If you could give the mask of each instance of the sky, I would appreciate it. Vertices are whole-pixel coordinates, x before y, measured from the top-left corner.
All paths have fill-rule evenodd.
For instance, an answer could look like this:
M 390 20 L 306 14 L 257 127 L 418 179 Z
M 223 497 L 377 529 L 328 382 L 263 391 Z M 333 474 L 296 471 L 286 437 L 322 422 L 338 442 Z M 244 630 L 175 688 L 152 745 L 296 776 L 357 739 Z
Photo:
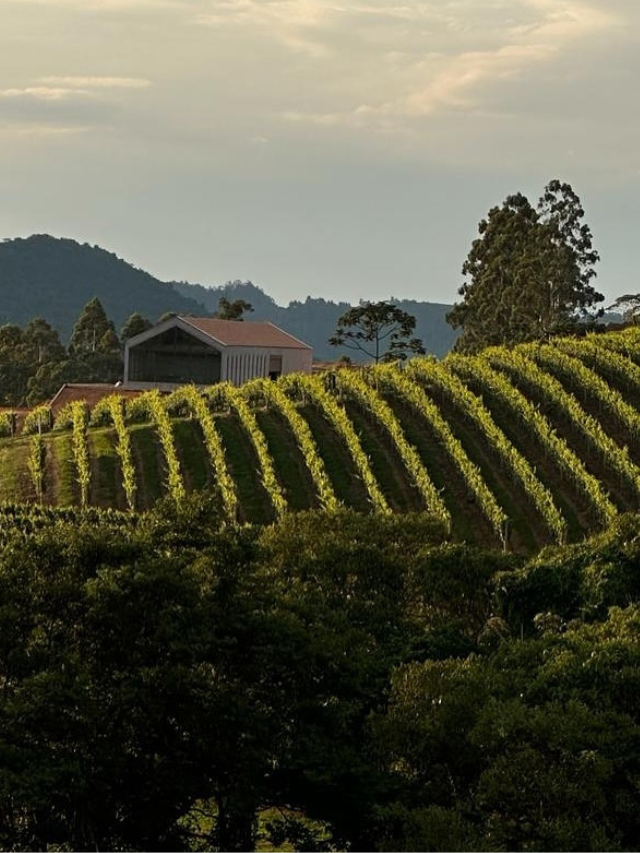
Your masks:
M 462 281 L 461 269 L 481 219 L 510 193 L 523 192 L 534 204 L 551 178 L 569 182 L 580 197 L 601 259 L 595 284 L 609 302 L 624 293 L 640 292 L 637 269 L 640 217 L 640 4 L 637 0 L 0 0 L 0 239 L 46 233 L 101 246 L 159 278 L 219 286 L 228 280 L 252 280 L 281 304 L 311 296 L 353 303 L 395 297 L 453 304 Z

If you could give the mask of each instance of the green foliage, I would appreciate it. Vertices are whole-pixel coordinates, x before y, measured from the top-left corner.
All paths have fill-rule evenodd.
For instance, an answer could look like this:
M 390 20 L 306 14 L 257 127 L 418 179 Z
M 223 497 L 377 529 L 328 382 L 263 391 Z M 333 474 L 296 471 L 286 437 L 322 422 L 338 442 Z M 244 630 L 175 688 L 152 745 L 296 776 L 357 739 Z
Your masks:
M 39 317 L 29 321 L 24 331 L 19 326 L 11 324 L 0 327 L 0 386 L 2 390 L 0 401 L 7 405 L 24 405 L 26 401 L 34 398 L 34 390 L 37 384 L 42 385 L 42 377 L 66 356 L 57 334 L 44 319 Z
M 216 477 L 216 484 L 221 496 L 225 517 L 229 522 L 233 522 L 237 519 L 238 503 L 236 487 L 229 473 L 224 451 L 220 437 L 216 428 L 214 419 L 210 412 L 205 397 L 193 386 L 187 386 L 182 392 L 191 412 L 198 421 L 202 430 L 204 442 Z
M 13 435 L 15 431 L 16 415 L 14 411 L 5 411 L 0 413 L 0 437 L 9 437 Z
M 150 507 L 161 494 L 161 478 L 185 464 L 181 494 L 212 479 L 222 494 L 221 511 L 228 522 L 249 521 L 268 523 L 278 514 L 318 502 L 333 510 L 337 501 L 386 513 L 391 505 L 426 506 L 450 520 L 453 537 L 477 542 L 489 533 L 484 523 L 478 534 L 470 522 L 482 510 L 505 547 L 523 551 L 546 543 L 573 540 L 614 518 L 617 512 L 633 506 L 633 495 L 640 487 L 637 400 L 640 395 L 640 374 L 631 356 L 640 351 L 638 343 L 628 332 L 510 348 L 492 348 L 480 356 L 452 356 L 441 363 L 432 358 L 315 376 L 289 375 L 276 382 L 256 381 L 236 389 L 222 382 L 201 392 L 184 387 L 161 399 L 167 419 L 191 418 L 165 470 L 150 430 L 137 431 L 132 450 L 128 430 L 134 423 L 154 423 L 153 395 L 146 394 L 113 407 L 110 398 L 97 404 L 91 414 L 91 427 L 114 428 L 128 506 Z M 4 494 L 11 498 L 32 500 L 27 467 L 28 450 L 19 440 L 2 445 L 6 460 L 11 454 Z M 53 451 L 48 497 L 53 502 L 72 500 L 73 471 Z M 103 505 L 116 497 L 114 476 L 108 489 L 100 476 L 94 481 L 92 500 Z M 46 408 L 35 411 L 26 418 L 25 434 L 50 427 L 50 414 Z M 60 411 L 55 428 L 72 431 L 73 408 Z M 564 388 L 563 384 L 584 390 L 584 404 Z M 442 446 L 431 449 L 418 432 L 424 422 L 425 434 Z M 442 476 L 442 463 L 458 469 L 450 480 Z M 124 404 L 123 424 L 115 425 Z
M 226 396 L 226 406 L 234 409 L 255 450 L 260 466 L 261 479 L 278 517 L 288 510 L 285 496 L 277 476 L 265 436 L 260 429 L 254 414 L 245 397 L 245 393 L 227 383 L 220 386 L 216 396 L 223 392 Z
M 148 392 L 132 399 L 128 399 L 126 403 L 126 422 L 131 424 L 138 423 L 150 423 L 152 420 L 152 415 L 151 398 Z
M 112 396 L 102 397 L 91 409 L 90 414 L 90 425 L 93 427 L 106 427 L 112 425 L 112 416 L 111 412 Z M 123 403 L 124 406 L 124 399 L 121 398 Z
M 133 312 L 126 320 L 121 329 L 119 338 L 121 343 L 124 343 L 131 338 L 153 327 L 153 323 L 144 317 L 138 312 Z
M 91 353 L 108 353 L 119 347 L 113 323 L 108 318 L 98 298 L 94 298 L 85 305 L 74 327 L 69 344 L 70 351 L 79 356 Z
M 329 340 L 330 345 L 338 347 L 342 346 L 357 350 L 378 363 L 380 360 L 389 361 L 406 358 L 408 354 L 424 354 L 425 351 L 421 340 L 413 336 L 416 324 L 415 318 L 392 303 L 383 301 L 373 302 L 361 301 L 359 306 L 351 308 L 338 318 L 335 333 Z
M 135 510 L 135 499 L 137 488 L 136 470 L 133 462 L 130 437 L 125 418 L 126 409 L 123 397 L 119 395 L 113 395 L 101 401 L 105 404 L 109 418 L 115 429 L 118 438 L 116 449 L 120 462 L 120 466 L 127 503 L 130 510 Z
M 289 384 L 275 383 L 265 379 L 252 384 L 249 388 L 259 390 L 268 404 L 276 407 L 288 421 L 300 449 L 303 454 L 317 490 L 321 503 L 326 509 L 335 510 L 339 504 L 316 443 L 308 424 L 286 392 L 287 387 L 291 388 Z
M 388 513 L 390 509 L 370 466 L 369 460 L 363 450 L 358 435 L 343 406 L 338 403 L 334 395 L 327 391 L 321 378 L 305 375 L 299 375 L 292 378 L 286 379 L 285 384 L 289 392 L 296 391 L 299 400 L 308 397 L 321 409 L 324 415 L 332 424 L 337 432 L 344 439 L 357 470 L 365 485 L 374 511 Z
M 147 395 L 149 399 L 149 405 L 152 416 L 163 451 L 166 465 L 166 483 L 170 497 L 178 504 L 185 498 L 185 491 L 180 462 L 176 450 L 172 426 L 162 398 L 158 391 L 150 391 Z
M 88 407 L 84 401 L 75 401 L 70 404 L 72 421 L 72 435 L 74 460 L 80 492 L 80 501 L 82 508 L 88 505 L 91 474 L 87 436 L 86 432 L 89 418 Z
M 617 298 L 612 304 L 607 307 L 606 311 L 622 312 L 622 316 L 623 322 L 636 324 L 640 318 L 640 294 L 626 294 Z
M 502 404 L 510 408 L 513 416 L 518 418 L 540 441 L 570 477 L 574 478 L 596 511 L 602 523 L 607 524 L 611 522 L 617 513 L 617 509 L 606 494 L 602 484 L 594 475 L 589 472 L 576 454 L 550 424 L 545 415 L 500 373 L 492 369 L 482 357 L 464 358 L 453 354 L 448 361 L 454 371 L 468 378 L 480 380 L 483 388 L 497 396 Z M 570 398 L 575 405 L 576 399 Z
M 215 315 L 218 319 L 237 321 L 241 321 L 244 319 L 242 315 L 248 312 L 253 312 L 253 306 L 248 302 L 243 299 L 239 299 L 232 301 L 224 296 L 219 299 L 218 309 Z
M 40 433 L 47 432 L 53 427 L 53 417 L 51 408 L 47 405 L 41 405 L 31 410 L 25 418 L 23 425 L 22 432 L 25 436 L 35 433 Z
M 69 431 L 73 426 L 73 410 L 74 403 L 70 402 L 59 409 L 55 417 L 53 425 L 53 429 L 58 432 Z
M 509 344 L 542 339 L 575 328 L 578 318 L 586 315 L 587 309 L 604 299 L 591 285 L 599 255 L 593 250 L 590 228 L 581 222 L 584 213 L 579 199 L 569 184 L 553 180 L 548 184 L 536 210 L 522 194 L 509 195 L 500 208 L 493 207 L 479 225 L 479 236 L 474 242 L 461 272 L 468 278 L 459 290 L 463 300 L 455 305 L 446 318 L 452 326 L 464 330 L 454 346 L 458 351 L 475 352 L 488 345 Z
M 260 529 L 222 526 L 218 498 L 200 493 L 178 503 L 169 498 L 147 515 L 66 508 L 0 506 L 0 710 L 3 760 L 0 764 L 0 844 L 3 849 L 253 850 L 257 839 L 257 814 L 269 806 L 269 841 L 303 850 L 634 850 L 640 838 L 637 792 L 640 781 L 640 539 L 637 516 L 618 517 L 607 532 L 581 545 L 548 550 L 526 564 L 510 555 L 448 544 L 443 523 L 429 514 L 364 516 L 349 510 L 285 514 L 278 523 Z
M 94 296 L 84 307 L 74 326 L 68 348 L 71 358 L 75 362 L 84 382 L 99 381 L 113 382 L 121 378 L 123 367 L 120 343 L 115 331 L 114 323 L 108 318 L 100 301 Z
M 41 434 L 35 433 L 30 440 L 28 462 L 29 472 L 31 476 L 37 500 L 42 501 L 45 489 L 45 471 L 46 445 Z

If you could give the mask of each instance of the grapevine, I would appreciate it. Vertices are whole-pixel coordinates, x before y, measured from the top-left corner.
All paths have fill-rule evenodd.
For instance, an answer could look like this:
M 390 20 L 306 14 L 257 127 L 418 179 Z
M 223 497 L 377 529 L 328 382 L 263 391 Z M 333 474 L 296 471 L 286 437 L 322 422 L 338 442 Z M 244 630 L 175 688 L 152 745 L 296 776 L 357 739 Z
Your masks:
M 473 493 L 486 517 L 504 545 L 507 525 L 507 516 L 486 484 L 478 467 L 470 460 L 461 444 L 441 414 L 437 406 L 417 383 L 413 382 L 400 370 L 392 366 L 382 366 L 377 369 L 377 376 L 394 393 L 402 397 L 429 425 L 462 474 L 469 490 Z
M 617 515 L 617 510 L 604 492 L 601 483 L 586 470 L 582 462 L 561 437 L 558 436 L 542 413 L 499 372 L 491 368 L 485 357 L 462 357 L 453 355 L 447 358 L 447 362 L 457 374 L 478 380 L 512 410 L 532 433 L 537 436 L 541 443 L 582 489 L 596 510 L 603 523 L 609 523 Z
M 176 504 L 180 504 L 186 496 L 176 449 L 172 426 L 159 392 L 155 390 L 143 395 L 148 398 L 148 403 L 164 453 L 167 466 L 167 484 L 169 493 Z
M 321 504 L 325 509 L 334 510 L 338 508 L 340 504 L 337 498 L 307 421 L 302 416 L 293 402 L 286 394 L 280 382 L 258 379 L 244 386 L 243 391 L 245 395 L 250 396 L 258 392 L 262 393 L 267 403 L 276 407 L 288 421 L 303 455 L 317 491 Z
M 432 383 L 448 395 L 451 399 L 485 436 L 488 442 L 494 446 L 514 476 L 521 484 L 544 520 L 555 541 L 562 544 L 566 539 L 567 525 L 558 508 L 550 491 L 539 479 L 530 464 L 496 424 L 481 398 L 473 393 L 456 375 L 443 364 L 432 359 L 415 359 L 407 366 L 407 372 L 410 377 Z
M 86 507 L 88 503 L 90 480 L 90 472 L 89 453 L 87 439 L 88 409 L 85 401 L 74 401 L 70 406 L 72 421 L 72 438 L 73 452 L 80 490 L 80 501 L 82 508 Z
M 322 380 L 317 377 L 306 374 L 293 374 L 281 380 L 285 389 L 307 395 L 322 411 L 324 415 L 332 424 L 337 432 L 345 441 L 358 472 L 366 487 L 374 510 L 380 512 L 390 512 L 390 508 L 381 490 L 373 472 L 368 458 L 363 450 L 357 433 L 345 410 L 325 388 Z
M 216 478 L 217 483 L 221 494 L 224 514 L 229 522 L 235 522 L 239 505 L 234 482 L 228 470 L 223 446 L 215 426 L 215 421 L 202 394 L 193 386 L 188 386 L 183 389 L 184 399 L 190 411 L 199 422 L 204 437 L 204 441 Z
M 451 529 L 451 516 L 440 494 L 434 485 L 416 449 L 409 443 L 399 422 L 392 409 L 367 382 L 350 370 L 342 370 L 337 373 L 337 386 L 346 394 L 357 400 L 371 411 L 390 435 L 406 468 L 409 473 L 429 510 L 443 521 L 450 532 Z

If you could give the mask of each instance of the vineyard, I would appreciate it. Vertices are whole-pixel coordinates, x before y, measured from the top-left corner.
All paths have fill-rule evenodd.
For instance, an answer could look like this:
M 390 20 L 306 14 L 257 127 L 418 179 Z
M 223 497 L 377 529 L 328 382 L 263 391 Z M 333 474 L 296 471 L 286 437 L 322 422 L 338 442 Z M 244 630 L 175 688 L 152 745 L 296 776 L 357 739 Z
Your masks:
M 555 340 L 549 344 L 490 349 L 475 357 L 419 358 L 403 364 L 284 377 L 277 381 L 256 380 L 238 388 L 223 383 L 201 391 L 190 385 L 164 397 L 153 391 L 128 402 L 116 396 L 104 399 L 91 410 L 76 401 L 54 417 L 45 405 L 30 412 L 19 435 L 0 438 L 0 500 L 9 503 L 147 510 L 161 497 L 180 504 L 188 493 L 205 489 L 215 496 L 222 522 L 268 524 L 290 511 L 344 506 L 379 514 L 425 511 L 432 513 L 455 540 L 531 553 L 546 544 L 578 541 L 591 532 L 606 528 L 617 514 L 640 508 L 640 330 L 630 329 L 621 332 Z

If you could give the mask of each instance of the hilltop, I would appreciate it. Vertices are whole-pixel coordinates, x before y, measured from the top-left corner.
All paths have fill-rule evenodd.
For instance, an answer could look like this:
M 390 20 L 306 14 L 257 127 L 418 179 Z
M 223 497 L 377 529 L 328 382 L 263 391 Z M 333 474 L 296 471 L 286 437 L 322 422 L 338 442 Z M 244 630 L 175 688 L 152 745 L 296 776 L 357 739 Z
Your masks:
M 119 329 L 129 315 L 137 311 L 154 320 L 165 312 L 202 313 L 203 305 L 177 292 L 174 287 L 159 280 L 99 247 L 44 235 L 34 235 L 29 238 L 6 240 L 0 244 L 0 322 L 24 325 L 35 316 L 44 317 L 66 341 L 70 335 L 74 324 L 84 305 L 94 297 L 98 297 L 110 318 Z
M 555 339 L 551 344 L 489 349 L 477 357 L 415 358 L 404 365 L 285 376 L 276 381 L 256 380 L 238 388 L 223 383 L 199 392 L 193 385 L 162 398 L 152 391 L 124 404 L 121 398 L 105 398 L 89 414 L 79 400 L 58 411 L 52 432 L 40 437 L 37 429 L 51 424 L 45 406 L 29 414 L 21 436 L 0 440 L 0 501 L 147 509 L 164 497 L 180 506 L 189 492 L 204 490 L 218 502 L 221 520 L 268 524 L 290 511 L 348 506 L 360 512 L 405 513 L 429 511 L 455 540 L 533 553 L 548 544 L 560 544 L 608 527 L 619 513 L 637 510 L 640 499 L 640 332 L 632 327 L 624 332 Z M 6 436 L 11 424 L 0 422 Z
M 345 348 L 337 349 L 328 344 L 328 339 L 334 334 L 338 317 L 352 307 L 346 302 L 335 302 L 318 297 L 307 296 L 304 301 L 293 300 L 285 307 L 279 305 L 260 288 L 251 282 L 234 281 L 218 287 L 210 287 L 182 282 L 171 282 L 177 291 L 202 303 L 210 313 L 216 312 L 220 297 L 225 296 L 232 300 L 243 299 L 251 304 L 254 310 L 250 317 L 255 320 L 270 321 L 312 345 L 315 359 L 332 360 L 343 354 L 348 355 L 356 361 L 363 357 L 358 353 Z M 413 300 L 391 298 L 390 300 L 402 310 L 416 318 L 416 336 L 423 341 L 426 351 L 439 357 L 445 355 L 452 347 L 458 335 L 446 321 L 446 315 L 451 309 L 452 305 Z
M 217 310 L 220 296 L 248 301 L 255 310 L 250 319 L 270 321 L 309 343 L 318 359 L 334 359 L 342 353 L 353 355 L 351 350 L 337 351 L 326 343 L 335 329 L 337 319 L 350 305 L 309 296 L 303 301 L 292 301 L 285 308 L 253 283 L 237 281 L 213 287 L 183 282 L 163 282 L 100 247 L 45 235 L 34 235 L 27 238 L 8 239 L 0 244 L 0 324 L 13 323 L 23 326 L 34 317 L 44 317 L 67 341 L 84 304 L 97 296 L 118 330 L 132 313 L 137 312 L 154 322 L 165 312 L 199 315 L 212 314 Z M 457 334 L 446 324 L 445 315 L 451 306 L 398 299 L 397 305 L 417 318 L 416 334 L 423 339 L 427 351 L 440 356 L 451 348 Z

